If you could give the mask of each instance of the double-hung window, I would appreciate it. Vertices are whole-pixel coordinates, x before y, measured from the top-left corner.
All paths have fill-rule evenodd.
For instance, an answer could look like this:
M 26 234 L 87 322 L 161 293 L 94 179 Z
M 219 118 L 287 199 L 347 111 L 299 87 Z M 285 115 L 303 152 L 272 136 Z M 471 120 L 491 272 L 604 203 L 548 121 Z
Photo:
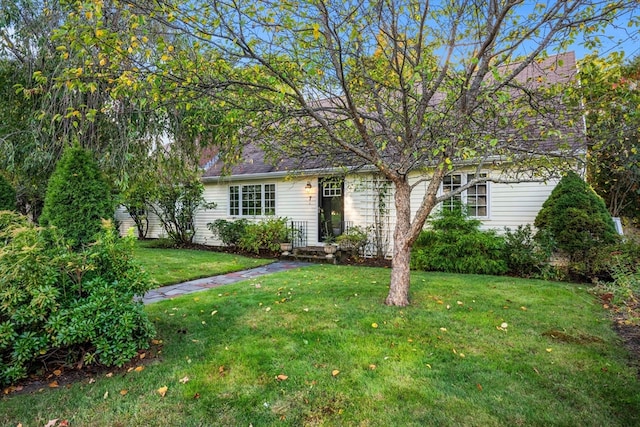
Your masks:
M 486 182 L 480 182 L 462 192 L 443 202 L 443 209 L 453 209 L 454 205 L 461 204 L 465 205 L 469 216 L 478 217 L 488 217 L 489 213 L 489 184 Z M 476 178 L 476 174 L 452 174 L 444 177 L 442 185 L 442 189 L 443 193 L 448 193 L 456 190 Z M 482 173 L 480 177 L 485 178 L 488 174 Z
M 275 184 L 253 184 L 249 185 L 233 185 L 229 187 L 229 216 L 252 216 L 275 215 L 275 203 L 276 197 Z

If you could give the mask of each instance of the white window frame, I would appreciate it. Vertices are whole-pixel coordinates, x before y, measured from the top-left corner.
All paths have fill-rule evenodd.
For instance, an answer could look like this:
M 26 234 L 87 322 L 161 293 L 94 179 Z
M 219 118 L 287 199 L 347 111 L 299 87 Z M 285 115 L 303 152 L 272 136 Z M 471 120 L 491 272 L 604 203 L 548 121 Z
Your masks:
M 475 218 L 479 218 L 486 219 L 490 217 L 490 182 L 486 181 L 478 183 L 473 187 L 466 190 L 454 197 L 467 207 L 469 216 Z M 461 173 L 445 175 L 441 184 L 441 194 L 445 194 L 467 184 L 476 174 L 474 173 Z M 447 199 L 442 204 L 443 209 L 452 209 L 452 199 Z M 477 199 L 484 197 L 486 204 L 471 204 L 473 197 Z M 477 215 L 478 209 L 485 208 L 485 215 Z M 489 175 L 485 172 L 481 172 L 480 175 L 485 177 Z M 451 182 L 444 182 L 448 179 L 451 179 Z M 481 192 L 484 188 L 484 193 Z M 472 210 L 475 212 L 470 212 Z
M 274 216 L 276 213 L 276 183 L 269 184 L 255 183 L 253 184 L 240 184 L 230 185 L 227 192 L 228 200 L 228 215 L 234 217 L 253 217 Z M 259 199 L 254 199 L 250 196 L 259 196 Z M 255 188 L 259 186 L 259 192 Z M 248 205 L 253 201 L 253 205 Z

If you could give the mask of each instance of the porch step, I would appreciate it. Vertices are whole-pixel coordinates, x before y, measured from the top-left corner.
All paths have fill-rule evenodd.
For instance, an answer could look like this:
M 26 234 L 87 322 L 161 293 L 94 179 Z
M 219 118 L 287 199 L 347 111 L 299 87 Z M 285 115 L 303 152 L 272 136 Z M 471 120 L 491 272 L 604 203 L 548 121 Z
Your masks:
M 342 255 L 342 251 L 338 250 L 330 256 L 325 252 L 324 246 L 308 246 L 295 248 L 287 255 L 281 255 L 281 259 L 306 260 L 316 262 L 322 262 L 338 264 Z

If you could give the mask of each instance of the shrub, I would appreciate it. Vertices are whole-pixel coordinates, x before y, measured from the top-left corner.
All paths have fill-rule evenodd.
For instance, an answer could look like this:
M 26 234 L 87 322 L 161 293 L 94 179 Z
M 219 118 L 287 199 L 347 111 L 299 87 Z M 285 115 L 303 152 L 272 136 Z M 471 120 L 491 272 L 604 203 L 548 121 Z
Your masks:
M 548 278 L 552 276 L 552 268 L 548 262 L 551 252 L 549 245 L 544 241 L 539 241 L 534 238 L 534 231 L 529 223 L 525 226 L 519 225 L 514 231 L 506 227 L 504 237 L 504 258 L 507 264 L 508 272 L 519 277 L 525 277 Z
M 238 246 L 241 238 L 246 232 L 246 228 L 249 223 L 246 219 L 241 219 L 233 221 L 229 221 L 222 219 L 217 219 L 212 223 L 208 223 L 207 226 L 214 236 L 219 237 L 225 246 Z
M 151 207 L 153 211 L 158 217 L 169 238 L 173 240 L 178 245 L 186 245 L 191 244 L 195 235 L 196 231 L 194 222 L 196 213 L 202 209 L 214 209 L 217 204 L 206 202 L 203 196 L 204 188 L 198 177 L 191 177 L 183 182 L 172 182 L 159 185 L 154 203 Z
M 0 174 L 0 211 L 5 210 L 16 210 L 16 191 L 4 177 Z
M 414 245 L 411 260 L 411 266 L 415 269 L 430 271 L 439 271 L 461 273 L 488 274 L 504 274 L 507 270 L 506 262 L 502 259 L 504 240 L 494 232 L 479 230 L 480 221 L 468 218 L 466 210 L 459 207 L 452 210 L 444 209 L 437 215 L 435 219 L 430 221 L 431 229 L 422 232 Z
M 590 276 L 595 274 L 593 262 L 598 247 L 615 243 L 618 239 L 614 224 L 603 201 L 583 179 L 573 172 L 569 172 L 561 180 L 545 202 L 534 223 L 536 227 L 540 230 L 541 236 L 550 237 L 555 244 L 554 248 L 569 258 L 571 272 L 584 276 Z
M 286 240 L 288 235 L 287 218 L 274 218 L 265 219 L 256 223 L 251 223 L 246 226 L 245 231 L 238 242 L 238 246 L 243 250 L 250 252 L 258 253 L 262 250 L 266 250 L 272 252 L 277 252 L 280 248 L 280 243 Z
M 48 359 L 65 360 L 69 363 L 95 363 L 120 366 L 136 355 L 138 349 L 146 347 L 154 332 L 153 327 L 147 318 L 141 302 L 135 302 L 134 297 L 143 295 L 150 287 L 150 279 L 132 260 L 133 236 L 121 240 L 111 223 L 107 220 L 95 243 L 82 252 L 73 252 L 66 244 L 59 230 L 55 228 L 40 228 L 28 223 L 17 214 L 1 213 L 0 218 L 0 239 L 7 244 L 0 248 L 0 385 L 6 385 L 23 378 Z
M 60 229 L 63 235 L 75 250 L 95 240 L 95 235 L 101 230 L 101 220 L 113 218 L 115 207 L 111 196 L 110 187 L 99 169 L 90 152 L 76 145 L 65 150 L 57 164 L 48 184 L 43 211 L 39 221 L 43 225 L 53 225 Z
M 344 233 L 336 238 L 336 241 L 342 249 L 352 251 L 357 254 L 363 252 L 365 247 L 368 243 L 368 236 L 367 231 L 365 228 L 358 226 L 352 226 L 347 229 Z

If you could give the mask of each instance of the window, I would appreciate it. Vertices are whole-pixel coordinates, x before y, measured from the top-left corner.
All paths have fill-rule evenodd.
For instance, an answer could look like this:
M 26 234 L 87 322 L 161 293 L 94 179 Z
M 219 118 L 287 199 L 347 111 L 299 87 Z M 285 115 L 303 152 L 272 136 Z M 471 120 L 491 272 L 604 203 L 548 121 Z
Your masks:
M 255 184 L 251 185 L 238 185 L 229 187 L 229 216 L 250 216 L 275 215 L 275 184 Z
M 340 184 L 333 182 L 327 182 L 322 184 L 323 192 L 323 197 L 340 197 L 342 194 L 342 188 Z
M 480 217 L 488 217 L 488 182 L 482 182 L 473 186 L 453 197 L 443 202 L 443 208 L 448 209 L 453 209 L 454 204 L 461 203 L 466 205 L 469 216 Z M 456 190 L 471 180 L 475 179 L 476 174 L 454 174 L 445 176 L 443 180 L 442 187 L 443 193 L 448 193 Z M 479 176 L 483 178 L 488 174 L 483 173 Z

